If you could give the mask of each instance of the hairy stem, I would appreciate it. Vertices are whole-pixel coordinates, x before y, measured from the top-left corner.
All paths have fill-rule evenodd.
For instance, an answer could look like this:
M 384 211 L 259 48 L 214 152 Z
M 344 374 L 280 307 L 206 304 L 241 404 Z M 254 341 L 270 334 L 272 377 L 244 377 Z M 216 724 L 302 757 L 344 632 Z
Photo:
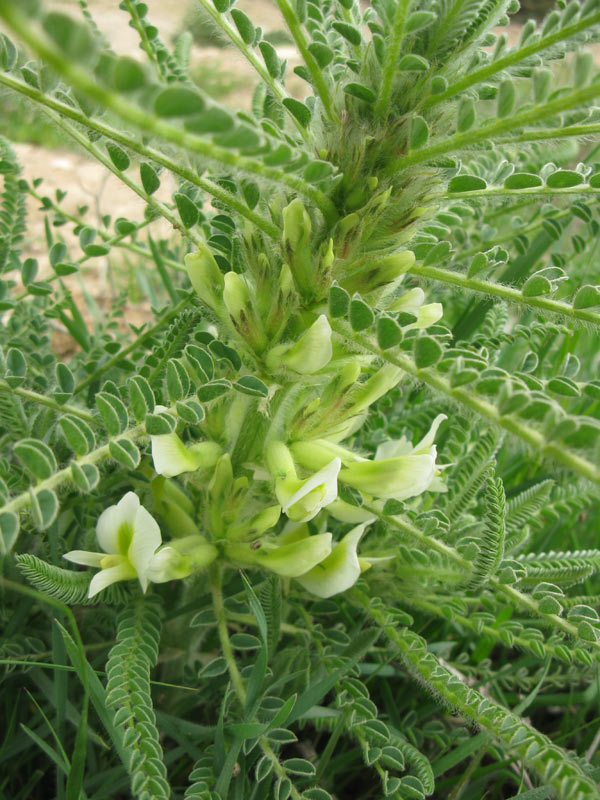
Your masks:
M 468 290 L 498 297 L 509 302 L 561 315 L 571 319 L 600 325 L 600 313 L 585 309 L 578 309 L 567 303 L 546 298 L 542 296 L 536 297 L 525 297 L 519 289 L 488 281 L 469 277 L 461 273 L 441 268 L 425 266 L 417 264 L 409 269 L 412 274 Z

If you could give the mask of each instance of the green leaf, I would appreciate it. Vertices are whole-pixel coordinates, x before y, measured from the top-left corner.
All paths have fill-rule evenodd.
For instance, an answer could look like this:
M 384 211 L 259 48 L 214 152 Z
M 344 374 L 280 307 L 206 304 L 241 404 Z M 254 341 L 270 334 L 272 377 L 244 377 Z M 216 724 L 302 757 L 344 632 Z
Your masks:
M 514 82 L 509 77 L 500 83 L 497 99 L 497 116 L 500 118 L 504 118 L 510 115 L 514 109 L 516 97 Z
M 108 444 L 110 455 L 122 465 L 130 469 L 135 469 L 138 465 L 140 461 L 140 454 L 138 448 L 130 439 L 123 438 L 121 439 L 111 439 Z
M 366 329 L 372 325 L 375 319 L 373 311 L 367 303 L 358 294 L 354 294 L 350 303 L 349 319 L 351 326 L 354 331 L 361 331 Z
M 218 379 L 205 384 L 197 390 L 198 399 L 202 402 L 209 402 L 221 396 L 231 390 L 232 386 L 230 381 L 222 379 Z
M 112 143 L 107 143 L 106 148 L 109 156 L 115 167 L 120 171 L 126 170 L 130 165 L 130 160 L 128 154 L 119 145 Z
M 432 23 L 436 18 L 436 14 L 430 11 L 416 11 L 409 15 L 406 21 L 404 30 L 406 34 L 413 33 L 426 27 Z
M 61 392 L 71 395 L 75 387 L 75 380 L 71 371 L 67 365 L 62 362 L 57 362 L 56 367 L 56 376 Z
M 362 38 L 360 30 L 352 24 L 335 20 L 337 21 L 332 22 L 332 28 L 338 32 L 344 38 L 353 45 L 358 46 L 361 44 Z
M 418 115 L 411 118 L 410 127 L 410 137 L 409 141 L 410 149 L 413 150 L 420 148 L 427 143 L 429 136 L 429 128 L 424 118 Z
M 160 180 L 156 171 L 148 162 L 143 162 L 140 166 L 140 175 L 143 187 L 148 195 L 152 195 L 160 186 Z
M 149 413 L 145 419 L 145 429 L 148 434 L 154 436 L 166 435 L 175 431 L 177 425 L 177 421 L 171 414 L 164 412 L 160 412 L 156 413 Z
M 136 421 L 140 423 L 146 416 L 146 414 L 154 410 L 155 402 L 154 394 L 147 380 L 141 376 L 134 376 L 129 379 L 127 384 L 128 388 L 129 402 L 133 411 Z
M 58 513 L 59 507 L 58 499 L 52 490 L 44 489 L 38 492 L 31 492 L 31 510 L 34 523 L 38 529 L 43 530 L 47 529 L 55 519 Z
M 199 213 L 198 208 L 194 202 L 187 196 L 181 193 L 175 193 L 173 197 L 180 217 L 183 224 L 186 229 L 192 228 L 199 221 Z
M 2 512 L 0 515 L 0 553 L 9 553 L 17 539 L 19 531 L 19 519 L 17 515 L 12 512 Z
M 590 307 L 600 305 L 600 286 L 585 285 L 578 289 L 578 290 L 573 301 L 573 307 L 576 309 L 581 309 Z
M 309 52 L 313 55 L 319 67 L 323 69 L 330 64 L 334 57 L 334 52 L 332 48 L 321 42 L 312 42 L 308 47 Z
M 275 48 L 269 42 L 262 40 L 258 46 L 260 50 L 268 72 L 274 78 L 279 78 L 281 70 L 281 64 Z
M 78 456 L 83 456 L 95 448 L 95 437 L 93 431 L 87 422 L 72 415 L 66 415 L 60 418 L 59 423 L 66 441 L 69 446 Z
M 254 26 L 248 16 L 242 11 L 240 9 L 234 8 L 231 12 L 231 16 L 240 35 L 245 44 L 253 44 L 255 39 L 256 32 Z
M 524 297 L 534 297 L 549 294 L 552 290 L 552 282 L 542 275 L 537 274 L 530 277 L 523 286 L 522 293 Z
M 546 179 L 546 185 L 551 188 L 569 188 L 577 186 L 584 182 L 584 178 L 580 173 L 570 170 L 560 169 L 550 174 Z
M 176 404 L 176 410 L 179 417 L 183 422 L 190 424 L 198 424 L 204 419 L 205 415 L 204 410 L 200 404 L 193 400 L 189 400 L 185 402 L 178 401 Z
M 282 765 L 286 772 L 303 776 L 308 777 L 314 776 L 316 772 L 316 768 L 312 763 L 305 759 L 299 758 L 290 758 L 283 761 Z
M 374 91 L 365 85 L 354 82 L 344 85 L 343 90 L 346 94 L 350 95 L 370 104 L 375 103 L 377 97 Z
M 29 438 L 20 441 L 15 444 L 13 449 L 15 453 L 24 466 L 36 477 L 42 480 L 50 478 L 57 470 L 57 464 L 53 451 L 42 441 L 37 439 Z
M 456 193 L 480 190 L 487 188 L 487 185 L 485 180 L 479 177 L 471 175 L 459 175 L 450 180 L 448 188 L 449 192 Z
M 462 98 L 458 109 L 457 128 L 458 132 L 463 132 L 469 130 L 474 125 L 476 117 L 474 100 L 469 97 Z
M 421 336 L 415 340 L 414 349 L 414 354 L 415 362 L 418 368 L 430 367 L 439 361 L 442 355 L 442 348 L 438 341 L 432 337 L 428 336 Z
M 143 66 L 137 61 L 127 56 L 119 56 L 116 62 L 113 75 L 113 84 L 115 89 L 120 92 L 127 92 L 137 90 L 144 86 L 146 78 Z
M 205 102 L 202 96 L 198 92 L 186 87 L 178 86 L 171 86 L 161 91 L 156 97 L 154 101 L 154 110 L 157 116 L 162 117 L 179 117 L 190 116 L 204 111 L 205 107 Z
M 114 395 L 105 391 L 97 393 L 95 399 L 96 405 L 108 432 L 111 436 L 115 436 L 123 432 L 128 427 L 128 415 L 127 410 L 122 401 Z
M 299 122 L 302 126 L 306 127 L 310 123 L 311 113 L 307 106 L 303 103 L 293 98 L 284 98 L 282 103 Z
M 350 304 L 350 296 L 348 292 L 336 283 L 334 282 L 331 287 L 329 293 L 329 310 L 331 318 L 337 318 L 345 316 L 347 315 Z
M 79 489 L 85 492 L 92 491 L 98 484 L 100 477 L 99 472 L 96 466 L 92 464 L 79 464 L 76 462 L 71 462 L 71 473 L 73 481 Z
M 544 185 L 540 177 L 534 174 L 528 173 L 518 172 L 508 176 L 504 182 L 504 187 L 508 189 L 524 189 L 538 187 Z
M 403 335 L 402 329 L 398 324 L 394 318 L 382 314 L 377 321 L 377 338 L 380 349 L 386 350 L 396 346 L 402 341 Z
M 167 362 L 166 375 L 167 392 L 172 405 L 178 400 L 182 400 L 188 395 L 191 385 L 190 379 L 186 369 L 180 360 L 176 359 L 171 359 Z
M 396 67 L 397 71 L 403 72 L 401 71 L 417 72 L 429 70 L 430 66 L 429 62 L 423 57 L 416 54 L 407 54 L 401 57 Z
M 63 53 L 75 62 L 79 61 L 86 62 L 93 58 L 95 49 L 94 42 L 87 26 L 62 13 L 50 12 L 45 17 L 42 24 L 44 30 Z
M 184 126 L 186 129 L 198 134 L 209 133 L 224 133 L 230 131 L 234 126 L 234 120 L 230 113 L 226 110 L 215 107 L 210 107 L 200 114 L 197 114 L 185 121 Z
M 238 381 L 233 384 L 233 388 L 239 392 L 250 395 L 264 397 L 268 397 L 268 387 L 263 381 L 256 377 L 252 376 L 243 376 Z

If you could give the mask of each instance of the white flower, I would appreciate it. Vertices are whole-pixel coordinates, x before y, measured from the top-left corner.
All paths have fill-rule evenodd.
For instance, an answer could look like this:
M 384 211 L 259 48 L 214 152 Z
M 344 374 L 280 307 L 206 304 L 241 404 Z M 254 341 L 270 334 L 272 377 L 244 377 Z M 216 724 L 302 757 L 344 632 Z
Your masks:
M 342 538 L 340 542 L 336 544 L 330 554 L 308 572 L 296 579 L 304 588 L 321 598 L 327 598 L 345 591 L 355 584 L 362 571 L 357 552 L 358 543 L 364 532 L 367 522 L 354 528 Z
M 337 495 L 337 479 L 341 464 L 340 458 L 334 458 L 331 462 L 307 479 L 303 480 L 290 476 L 280 481 L 276 481 L 275 490 L 283 512 L 292 520 L 296 522 L 305 522 L 315 517 L 318 512 L 336 499 Z
M 202 468 L 209 468 L 214 466 L 222 452 L 222 448 L 214 442 L 201 442 L 187 448 L 177 434 L 173 433 L 150 436 L 154 468 L 157 473 L 166 477 L 173 477 L 186 472 L 192 472 Z M 158 405 L 154 408 L 156 413 L 167 410 L 165 406 Z
M 111 584 L 119 581 L 133 579 L 137 577 L 145 593 L 150 579 L 148 575 L 154 554 L 161 543 L 161 534 L 158 524 L 147 510 L 140 505 L 139 498 L 132 492 L 128 492 L 118 503 L 106 509 L 98 519 L 96 530 L 98 542 L 104 553 L 74 550 L 67 553 L 62 557 L 72 562 L 94 567 L 99 567 L 101 571 L 92 578 L 89 589 L 88 597 L 92 597 Z
M 279 345 L 268 352 L 266 359 L 269 369 L 277 369 L 281 364 L 300 374 L 312 374 L 319 371 L 328 364 L 332 357 L 332 331 L 326 315 L 320 315 L 317 319 L 299 339 L 296 343 L 290 346 L 286 345 Z
M 283 577 L 295 578 L 306 573 L 330 554 L 332 537 L 330 533 L 325 533 L 313 535 L 305 535 L 304 531 L 296 541 L 291 537 L 283 537 L 283 543 L 272 541 L 257 542 L 252 544 L 243 543 L 225 544 L 225 556 L 231 560 L 246 565 L 263 567 Z
M 430 429 L 423 439 L 413 448 L 406 439 L 391 440 L 378 447 L 374 461 L 358 461 L 347 465 L 340 474 L 340 480 L 362 491 L 378 498 L 403 500 L 416 496 L 429 489 L 432 485 L 436 476 L 436 447 L 433 441 L 438 428 L 446 416 L 441 413 L 434 421 Z
M 405 331 L 414 328 L 425 328 L 437 322 L 443 315 L 443 306 L 439 303 L 424 304 L 425 295 L 422 289 L 418 288 L 414 288 L 405 293 L 390 306 L 390 311 L 399 311 L 412 314 L 417 318 L 415 322 L 403 327 Z
M 170 544 L 160 548 L 154 555 L 148 571 L 148 576 L 151 581 L 157 583 L 166 582 L 175 579 L 181 579 L 186 577 L 196 570 L 206 567 L 216 559 L 219 551 L 201 535 L 192 535 L 173 540 Z

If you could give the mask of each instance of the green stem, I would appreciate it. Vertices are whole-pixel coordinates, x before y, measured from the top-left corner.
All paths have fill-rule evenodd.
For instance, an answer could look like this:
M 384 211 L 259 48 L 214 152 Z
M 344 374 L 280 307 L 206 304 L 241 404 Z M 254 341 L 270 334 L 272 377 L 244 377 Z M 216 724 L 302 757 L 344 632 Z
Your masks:
M 394 79 L 397 74 L 397 64 L 403 37 L 407 15 L 411 0 L 398 0 L 394 17 L 390 38 L 386 45 L 385 61 L 382 70 L 382 78 L 380 90 L 375 107 L 375 115 L 384 122 L 387 118 Z
M 314 87 L 322 103 L 326 113 L 330 120 L 336 121 L 336 115 L 328 85 L 324 77 L 322 68 L 318 64 L 311 52 L 308 49 L 308 45 L 300 24 L 295 14 L 287 0 L 277 0 L 277 4 L 284 18 L 290 32 L 301 54 L 305 64 L 310 73 Z
M 584 137 L 596 134 L 600 131 L 600 124 L 596 123 L 573 125 L 557 128 L 543 128 L 527 130 L 513 136 L 506 140 L 498 140 L 498 144 L 508 143 L 513 144 L 517 142 L 532 142 L 550 139 L 552 140 L 556 139 L 574 137 Z
M 68 413 L 92 424 L 96 422 L 95 417 L 90 413 L 78 407 L 67 404 L 60 404 L 49 396 L 40 394 L 36 392 L 20 387 L 14 387 L 4 380 L 0 379 L 0 391 L 7 392 L 55 410 L 61 414 Z
M 440 94 L 429 97 L 425 103 L 426 108 L 439 104 L 463 92 L 471 87 L 487 80 L 498 73 L 519 63 L 535 54 L 575 35 L 600 22 L 600 12 L 595 12 L 572 24 L 522 47 L 513 50 L 503 57 L 493 61 L 480 69 L 471 72 L 455 83 L 448 86 L 446 90 Z
M 406 167 L 425 162 L 435 157 L 473 145 L 483 142 L 488 142 L 499 135 L 524 126 L 544 121 L 575 106 L 582 106 L 596 98 L 600 93 L 600 84 L 595 83 L 589 86 L 559 97 L 547 103 L 535 106 L 527 110 L 509 117 L 489 122 L 473 129 L 444 138 L 432 145 L 415 150 L 392 162 L 383 172 L 387 175 L 393 175 Z
M 251 65 L 263 81 L 267 85 L 273 96 L 292 121 L 305 141 L 308 141 L 308 132 L 294 115 L 283 105 L 282 101 L 290 96 L 280 81 L 276 81 L 260 61 L 252 49 L 248 46 L 222 13 L 219 13 L 209 0 L 197 0 L 215 23 L 231 41 Z
M 148 58 L 155 68 L 160 81 L 164 78 L 164 72 L 157 60 L 149 40 L 145 29 L 140 19 L 136 9 L 132 4 L 131 0 L 125 0 L 126 8 L 131 18 L 133 25 L 140 39 L 140 43 Z
M 494 186 L 483 189 L 461 192 L 447 192 L 444 199 L 453 200 L 458 200 L 476 198 L 480 198 L 501 199 L 512 196 L 523 197 L 531 196 L 538 197 L 550 196 L 554 197 L 578 195 L 590 195 L 596 197 L 600 196 L 600 187 L 595 187 L 587 185 L 583 185 L 567 188 L 536 187 L 524 189 L 510 189 Z M 600 131 L 600 125 L 597 130 Z
M 542 297 L 525 297 L 519 289 L 483 280 L 468 277 L 461 273 L 441 268 L 424 266 L 417 264 L 410 268 L 410 273 L 429 279 L 438 281 L 468 290 L 498 297 L 504 300 L 561 315 L 573 319 L 600 325 L 600 313 L 584 309 L 578 309 L 567 303 L 553 300 Z
M 215 564 L 211 570 L 211 591 L 217 626 L 222 652 L 226 662 L 233 687 L 240 703 L 244 708 L 246 700 L 246 691 L 239 671 L 236 663 L 231 644 L 227 627 L 227 623 L 222 590 L 222 567 Z
M 233 688 L 243 709 L 246 701 L 246 691 L 234 657 L 227 626 L 227 613 L 224 606 L 222 587 L 222 567 L 216 563 L 211 569 L 211 590 L 218 632 L 223 655 L 226 661 Z M 269 743 L 264 737 L 259 737 L 259 745 L 264 754 L 270 759 L 273 765 L 273 771 L 281 778 L 288 778 L 287 773 Z M 302 800 L 301 796 L 292 783 L 290 796 L 296 800 Z
M 559 797 L 565 798 L 564 783 L 569 781 L 569 797 L 579 796 L 584 800 L 592 800 L 598 796 L 594 782 L 583 773 L 578 763 L 566 755 L 558 762 L 550 757 L 552 742 L 516 714 L 468 686 L 466 679 L 457 670 L 449 668 L 427 648 L 424 639 L 407 629 L 398 629 L 389 622 L 386 612 L 361 593 L 356 592 L 362 605 L 376 623 L 381 626 L 388 639 L 397 649 L 410 672 L 428 687 L 432 692 L 455 708 L 465 717 L 489 732 L 509 750 L 514 752 L 546 781 L 557 789 Z M 531 747 L 534 741 L 538 747 Z
M 153 326 L 148 329 L 125 348 L 117 353 L 76 386 L 72 394 L 77 394 L 91 384 L 109 369 L 120 361 L 139 346 L 143 340 L 153 335 L 179 314 L 190 302 L 193 297 L 192 293 L 189 296 L 184 298 Z
M 69 105 L 58 100 L 50 95 L 46 95 L 22 81 L 0 72 L 0 83 L 27 97 L 45 107 L 50 108 L 90 129 L 159 164 L 193 184 L 225 204 L 247 219 L 272 238 L 277 240 L 281 239 L 281 229 L 270 221 L 248 208 L 245 203 L 209 179 L 201 177 L 193 170 L 186 167 L 181 162 L 172 159 L 158 150 L 142 143 L 138 138 L 118 130 L 98 119 L 91 118 Z
M 560 443 L 547 441 L 541 433 L 512 416 L 502 416 L 496 407 L 462 387 L 452 387 L 447 379 L 430 368 L 419 368 L 411 358 L 404 354 L 393 355 L 383 350 L 364 336 L 351 331 L 347 325 L 338 321 L 334 321 L 330 324 L 337 333 L 384 360 L 401 368 L 408 374 L 435 390 L 457 401 L 494 424 L 511 433 L 543 455 L 559 463 L 590 481 L 600 485 L 600 467 L 566 448 Z
M 84 149 L 137 195 L 158 214 L 168 221 L 174 229 L 179 231 L 197 245 L 205 241 L 200 234 L 182 228 L 179 218 L 163 203 L 155 199 L 152 195 L 148 194 L 140 184 L 130 178 L 122 171 L 116 168 L 111 159 L 70 123 L 48 108 L 44 108 L 44 112 L 51 118 L 56 125 L 60 127 Z
M 544 652 L 564 663 L 564 659 L 557 652 L 557 646 L 549 642 L 541 642 L 537 639 L 533 640 L 537 646 L 533 646 L 531 640 L 518 634 L 513 634 L 511 638 L 511 646 L 507 644 L 500 634 L 499 630 L 489 625 L 481 625 L 477 619 L 459 614 L 453 608 L 452 613 L 452 620 L 467 629 L 490 638 L 507 647 L 515 646 L 523 650 L 530 651 L 539 658 L 539 647 L 543 648 Z M 407 594 L 404 599 L 408 604 L 446 620 L 440 603 L 431 601 L 418 594 Z M 584 665 L 589 666 L 587 661 L 581 660 Z M 580 661 L 575 654 L 575 660 Z

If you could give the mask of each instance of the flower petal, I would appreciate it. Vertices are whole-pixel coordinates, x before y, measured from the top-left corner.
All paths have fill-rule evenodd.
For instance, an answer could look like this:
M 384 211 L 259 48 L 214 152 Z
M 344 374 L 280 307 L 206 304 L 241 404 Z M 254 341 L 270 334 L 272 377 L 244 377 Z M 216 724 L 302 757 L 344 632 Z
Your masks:
M 330 555 L 308 572 L 297 579 L 302 586 L 312 593 L 322 598 L 327 598 L 344 591 L 354 585 L 361 573 L 361 568 L 357 554 L 357 546 L 367 524 L 363 524 L 352 529 L 333 549 Z
M 313 374 L 327 365 L 332 357 L 332 331 L 326 315 L 320 315 L 318 318 L 293 346 L 288 350 L 282 360 L 286 366 L 301 374 Z
M 327 506 L 327 512 L 336 519 L 342 522 L 358 524 L 359 523 L 372 521 L 377 518 L 371 513 L 359 506 L 355 506 L 338 498 Z
M 136 577 L 133 567 L 125 561 L 116 566 L 100 570 L 91 580 L 88 593 L 88 598 L 91 598 L 103 589 L 112 584 L 120 581 L 132 579 Z
M 134 523 L 132 540 L 127 555 L 133 568 L 136 572 L 143 590 L 146 591 L 148 583 L 147 572 L 155 552 L 161 544 L 162 539 L 160 529 L 157 522 L 145 508 L 140 506 L 137 511 Z
M 435 471 L 435 456 L 427 454 L 418 454 L 367 462 L 360 462 L 349 464 L 340 474 L 340 480 L 360 490 L 376 497 L 403 500 L 426 491 L 434 477 Z
M 250 545 L 237 544 L 226 547 L 226 553 L 233 560 L 265 568 L 283 577 L 297 577 L 307 572 L 331 553 L 331 543 L 332 537 L 330 533 L 324 533 L 308 536 L 298 541 L 270 548 L 268 544 L 254 551 Z
M 322 469 L 303 482 L 302 486 L 288 498 L 286 502 L 281 502 L 283 498 L 279 498 L 282 505 L 282 511 L 297 522 L 304 522 L 311 519 L 324 507 L 337 498 L 337 479 L 341 466 L 340 458 L 335 458 Z
M 100 546 L 106 553 L 119 553 L 118 533 L 122 525 L 126 523 L 133 527 L 136 512 L 140 505 L 140 501 L 136 494 L 132 492 L 127 492 L 117 504 L 109 507 L 102 513 L 97 522 L 96 529 L 97 538 Z
M 201 459 L 198 455 L 187 449 L 177 434 L 171 433 L 157 436 L 151 436 L 153 462 L 155 471 L 166 477 L 173 477 L 182 473 L 195 471 L 199 468 Z
M 439 414 L 433 421 L 429 430 L 425 436 L 417 443 L 413 449 L 413 454 L 419 454 L 428 453 L 433 446 L 435 437 L 438 429 L 442 422 L 447 419 L 447 415 L 443 414 Z
M 100 567 L 102 559 L 104 558 L 104 554 L 89 551 L 75 550 L 64 554 L 63 557 L 67 560 L 74 563 L 94 567 Z

